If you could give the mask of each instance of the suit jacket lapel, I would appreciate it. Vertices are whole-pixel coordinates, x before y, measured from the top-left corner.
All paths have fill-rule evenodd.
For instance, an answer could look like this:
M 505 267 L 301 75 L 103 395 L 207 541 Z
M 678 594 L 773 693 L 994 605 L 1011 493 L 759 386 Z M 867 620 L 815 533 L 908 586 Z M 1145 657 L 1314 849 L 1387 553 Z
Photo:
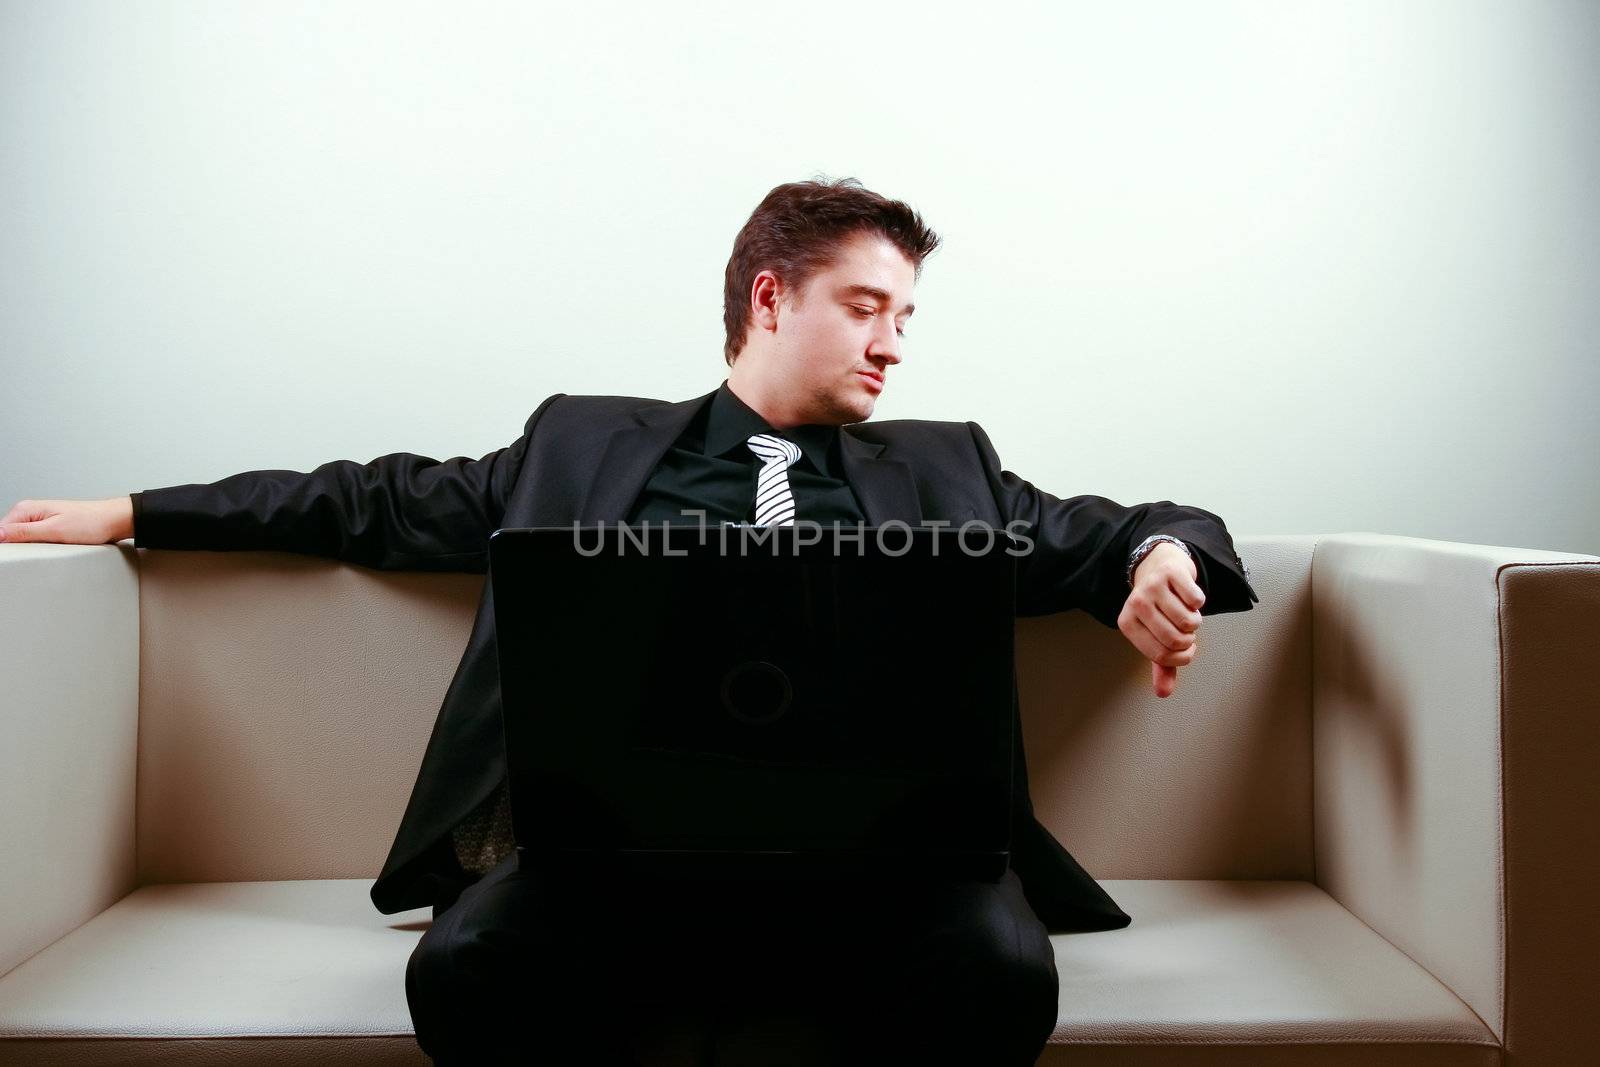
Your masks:
M 622 523 L 660 460 L 703 405 L 709 404 L 714 390 L 698 398 L 655 406 L 633 413 L 633 424 L 612 432 L 595 475 L 578 510 L 578 522 L 586 526 L 604 521 Z
M 922 521 L 922 513 L 910 466 L 903 461 L 878 458 L 884 444 L 864 441 L 852 435 L 848 428 L 843 428 L 840 441 L 845 478 L 852 487 L 864 511 L 868 525 L 880 526 L 892 520 L 898 520 L 917 527 Z

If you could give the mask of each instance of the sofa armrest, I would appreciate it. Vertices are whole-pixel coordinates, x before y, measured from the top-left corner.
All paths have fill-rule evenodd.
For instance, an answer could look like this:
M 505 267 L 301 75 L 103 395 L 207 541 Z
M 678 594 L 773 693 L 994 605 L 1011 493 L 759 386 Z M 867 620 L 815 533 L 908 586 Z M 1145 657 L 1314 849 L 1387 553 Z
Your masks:
M 1593 1005 L 1600 1001 L 1593 902 L 1600 890 L 1600 774 L 1600 728 L 1593 668 L 1600 643 L 1600 557 L 1353 533 L 1319 539 L 1311 561 L 1315 880 L 1342 904 L 1439 978 L 1479 1014 L 1512 1055 L 1527 1062 L 1580 1062 L 1588 1053 Z
M 86 546 L 0 543 L 0 599 L 6 623 L 0 649 L 0 873 L 0 975 L 123 897 L 135 884 L 135 783 L 138 719 L 139 622 L 137 561 L 132 545 Z

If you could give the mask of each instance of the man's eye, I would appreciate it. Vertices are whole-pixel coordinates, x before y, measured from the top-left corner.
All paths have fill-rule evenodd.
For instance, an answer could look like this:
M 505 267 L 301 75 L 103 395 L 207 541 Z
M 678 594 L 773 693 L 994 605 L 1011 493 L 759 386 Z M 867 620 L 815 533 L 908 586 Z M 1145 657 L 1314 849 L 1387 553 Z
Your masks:
M 870 317 L 874 314 L 876 310 L 852 305 L 851 310 L 865 317 Z M 905 332 L 903 328 L 897 327 L 896 332 L 901 337 L 905 336 Z

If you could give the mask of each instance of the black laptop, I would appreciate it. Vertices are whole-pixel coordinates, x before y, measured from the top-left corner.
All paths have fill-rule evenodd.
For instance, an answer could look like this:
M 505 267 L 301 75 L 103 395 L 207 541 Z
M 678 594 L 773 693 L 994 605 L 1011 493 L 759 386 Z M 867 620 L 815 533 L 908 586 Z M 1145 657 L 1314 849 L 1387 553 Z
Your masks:
M 1019 541 L 995 527 L 869 527 L 644 524 L 499 529 L 490 538 L 490 578 L 496 627 L 513 827 L 520 862 L 554 870 L 614 871 L 666 877 L 779 878 L 903 876 L 998 880 L 1008 868 L 1012 777 L 1014 584 Z

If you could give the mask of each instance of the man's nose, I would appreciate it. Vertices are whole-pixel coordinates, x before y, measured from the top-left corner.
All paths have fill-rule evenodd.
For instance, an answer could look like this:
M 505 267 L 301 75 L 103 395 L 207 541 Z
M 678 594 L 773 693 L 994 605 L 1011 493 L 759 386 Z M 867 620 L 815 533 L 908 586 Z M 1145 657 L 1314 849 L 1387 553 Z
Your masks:
M 889 365 L 894 365 L 901 361 L 900 350 L 900 340 L 894 324 L 891 320 L 886 327 L 882 327 L 875 332 L 873 342 L 869 349 L 869 356 L 882 360 Z

